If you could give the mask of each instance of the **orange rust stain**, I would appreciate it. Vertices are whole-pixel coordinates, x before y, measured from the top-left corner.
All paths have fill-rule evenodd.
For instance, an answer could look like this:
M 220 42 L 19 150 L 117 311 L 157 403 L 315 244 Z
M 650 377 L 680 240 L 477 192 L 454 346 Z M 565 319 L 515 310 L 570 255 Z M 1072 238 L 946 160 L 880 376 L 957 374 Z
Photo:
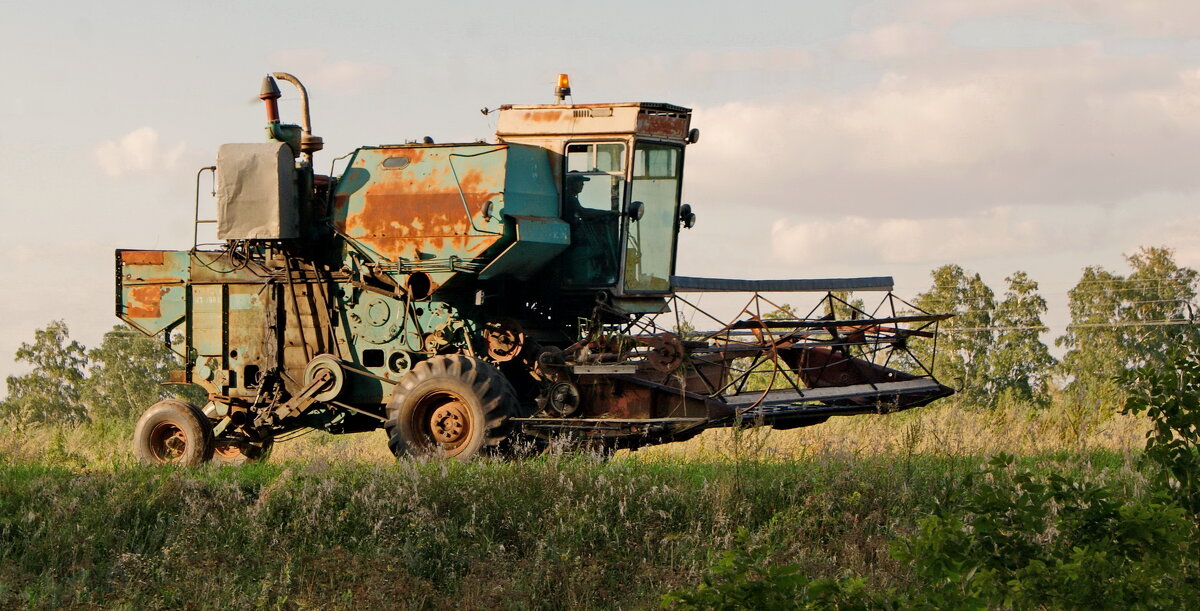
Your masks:
M 338 230 L 344 232 L 346 228 L 344 220 L 345 216 L 345 211 L 349 203 L 350 195 L 343 193 L 338 193 L 334 198 L 331 212 Z
M 134 265 L 162 265 L 164 262 L 164 251 L 123 251 L 121 254 L 122 263 Z
M 481 194 L 486 197 L 480 202 L 485 202 L 503 187 L 503 174 L 485 172 L 479 169 L 470 169 L 460 174 L 458 180 L 463 193 L 467 196 L 468 204 L 472 203 L 472 196 Z M 478 210 L 473 210 L 473 214 L 478 213 Z
M 431 257 L 443 258 L 453 255 L 464 258 L 478 257 L 501 237 L 488 234 L 474 235 L 472 220 L 477 227 L 484 222 L 483 211 L 487 201 L 499 199 L 504 183 L 504 173 L 487 171 L 452 160 L 442 150 L 397 148 L 385 150 L 386 157 L 406 156 L 411 162 L 400 171 L 373 173 L 370 183 L 352 195 L 339 194 L 334 202 L 337 228 L 387 257 L 414 260 Z
M 499 238 L 492 235 L 472 236 L 472 224 L 462 206 L 464 197 L 472 216 L 481 218 L 484 203 L 499 196 L 495 192 L 475 190 L 485 179 L 482 172 L 472 171 L 462 175 L 463 193 L 461 197 L 452 180 L 446 182 L 433 175 L 423 179 L 395 180 L 371 184 L 363 195 L 363 208 L 346 217 L 346 232 L 387 256 L 416 260 L 421 252 L 441 257 L 453 254 L 463 257 L 478 256 Z
M 126 306 L 125 314 L 131 318 L 144 319 L 153 319 L 161 316 L 161 298 L 168 291 L 167 287 L 152 285 L 129 287 L 129 302 Z
M 145 278 L 137 278 L 127 275 L 124 283 L 126 286 L 149 285 L 154 285 L 158 286 L 165 285 L 182 285 L 184 281 L 180 276 L 169 276 Z
M 682 118 L 658 115 L 643 115 L 638 118 L 638 131 L 649 134 L 670 136 L 682 138 L 686 135 L 687 120 Z
M 563 117 L 563 111 L 528 111 L 524 113 L 524 119 L 529 121 L 538 122 L 553 122 L 561 120 Z
M 390 158 L 403 157 L 408 159 L 408 165 L 403 168 L 396 169 L 406 169 L 424 160 L 427 150 L 419 148 L 390 148 L 385 150 L 381 151 L 382 157 L 379 161 L 380 165 L 384 161 Z

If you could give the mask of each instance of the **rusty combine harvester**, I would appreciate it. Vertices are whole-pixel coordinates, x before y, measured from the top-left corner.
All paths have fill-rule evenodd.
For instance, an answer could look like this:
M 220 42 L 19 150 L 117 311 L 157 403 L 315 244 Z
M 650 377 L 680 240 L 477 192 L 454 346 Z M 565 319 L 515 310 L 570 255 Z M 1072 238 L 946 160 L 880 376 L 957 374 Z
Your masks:
M 629 448 L 690 438 L 708 428 L 749 424 L 788 428 L 817 424 L 832 416 L 905 410 L 951 394 L 909 350 L 910 338 L 933 342 L 941 315 L 925 313 L 893 296 L 891 278 L 808 280 L 733 280 L 674 276 L 677 239 L 697 218 L 680 200 L 685 146 L 698 140 L 689 109 L 661 103 L 563 104 L 570 87 L 561 76 L 555 105 L 503 105 L 498 111 L 496 143 L 373 145 L 354 150 L 340 177 L 316 175 L 311 157 L 323 144 L 310 130 L 307 93 L 294 76 L 279 72 L 263 80 L 268 119 L 266 143 L 222 145 L 215 164 L 197 174 L 197 218 L 202 173 L 213 171 L 219 245 L 181 250 L 117 250 L 116 255 L 117 316 L 150 336 L 161 336 L 185 363 L 168 382 L 203 386 L 210 400 L 203 408 L 172 399 L 151 406 L 138 423 L 133 444 L 139 457 L 148 462 L 200 463 L 211 459 L 250 460 L 262 457 L 273 443 L 310 429 L 347 434 L 385 428 L 394 454 L 467 457 L 543 447 L 554 438 L 602 449 Z M 747 304 L 730 323 L 695 307 L 697 292 L 742 292 Z M 276 79 L 290 82 L 301 92 L 303 126 L 280 123 Z M 806 317 L 791 315 L 763 293 L 824 292 L 822 302 Z M 879 305 L 871 312 L 852 307 L 840 295 L 879 291 Z

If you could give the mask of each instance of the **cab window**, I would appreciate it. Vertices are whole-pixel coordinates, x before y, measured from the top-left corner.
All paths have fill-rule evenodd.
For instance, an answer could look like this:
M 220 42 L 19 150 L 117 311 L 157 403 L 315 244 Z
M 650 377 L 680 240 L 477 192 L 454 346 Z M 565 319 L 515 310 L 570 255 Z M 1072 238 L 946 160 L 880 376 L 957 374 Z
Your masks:
M 625 148 L 624 143 L 577 143 L 566 146 L 566 173 L 564 177 L 564 199 L 568 211 L 580 208 L 587 210 L 612 211 L 620 210 L 621 196 L 624 188 Z

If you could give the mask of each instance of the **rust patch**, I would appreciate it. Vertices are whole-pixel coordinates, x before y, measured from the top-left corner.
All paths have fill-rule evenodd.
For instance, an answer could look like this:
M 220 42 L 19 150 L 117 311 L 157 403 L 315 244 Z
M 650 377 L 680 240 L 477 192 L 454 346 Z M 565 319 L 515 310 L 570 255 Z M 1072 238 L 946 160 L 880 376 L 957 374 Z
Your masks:
M 424 160 L 426 153 L 425 149 L 414 148 L 410 149 L 406 148 L 400 148 L 396 149 L 388 149 L 385 154 L 380 160 L 380 164 L 390 158 L 401 157 L 408 159 L 409 167 L 419 163 Z
M 482 210 L 487 201 L 499 198 L 495 183 L 498 178 L 475 169 L 460 174 L 457 186 L 448 164 L 421 177 L 417 172 L 397 174 L 394 179 L 379 181 L 369 185 L 362 197 L 362 209 L 347 211 L 345 230 L 347 234 L 366 243 L 385 256 L 417 260 L 430 254 L 439 258 L 454 255 L 464 258 L 478 257 L 501 236 L 473 234 L 471 218 L 482 220 Z M 343 206 L 350 203 L 339 198 L 338 205 Z M 465 198 L 467 211 L 462 205 Z
M 164 251 L 121 251 L 121 259 L 124 264 L 137 265 L 162 265 L 164 262 Z
M 813 388 L 846 386 L 855 384 L 883 382 L 914 379 L 913 375 L 893 370 L 859 358 L 849 357 L 834 348 L 825 346 L 807 346 L 795 348 L 779 350 L 779 355 L 790 368 L 801 377 L 807 387 Z
M 643 419 L 651 417 L 652 391 L 646 387 L 627 383 L 618 379 L 602 379 L 597 376 L 587 376 L 579 380 L 579 388 L 581 395 L 581 415 L 585 417 L 608 417 L 622 419 Z
M 135 277 L 130 274 L 126 274 L 124 284 L 128 286 L 149 285 L 175 285 L 180 286 L 186 282 L 178 276 L 144 277 Z
M 537 122 L 555 122 L 560 120 L 563 118 L 564 112 L 555 110 L 556 111 L 528 111 L 524 113 L 524 119 L 528 121 Z
M 681 138 L 685 137 L 689 119 L 664 115 L 643 114 L 638 117 L 637 126 L 638 132 L 645 134 Z
M 168 291 L 167 287 L 156 285 L 129 287 L 129 298 L 125 312 L 128 317 L 138 319 L 155 319 L 161 317 L 161 298 Z

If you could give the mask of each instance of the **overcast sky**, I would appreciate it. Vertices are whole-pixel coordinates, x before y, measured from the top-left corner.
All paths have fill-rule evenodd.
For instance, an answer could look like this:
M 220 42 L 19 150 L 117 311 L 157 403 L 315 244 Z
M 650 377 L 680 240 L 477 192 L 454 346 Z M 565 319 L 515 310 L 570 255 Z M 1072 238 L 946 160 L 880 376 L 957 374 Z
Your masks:
M 49 320 L 66 319 L 75 338 L 92 347 L 114 323 L 113 249 L 190 247 L 195 170 L 212 162 L 220 143 L 259 141 L 265 114 L 256 96 L 263 73 L 288 70 L 305 82 L 311 95 L 314 132 L 326 140 L 317 168 L 360 145 L 395 143 L 430 135 L 440 142 L 491 139 L 495 121 L 478 110 L 506 103 L 549 103 L 556 73 L 570 73 L 576 102 L 659 101 L 693 107 L 702 140 L 689 149 L 684 194 L 700 218 L 681 243 L 680 274 L 754 278 L 894 275 L 903 298 L 928 288 L 930 269 L 951 262 L 978 272 L 1000 294 L 1007 274 L 1023 269 L 1042 285 L 1056 334 L 1066 322 L 1065 294 L 1087 264 L 1125 273 L 1124 256 L 1140 246 L 1173 246 L 1179 263 L 1200 268 L 1200 170 L 1200 2 L 1189 0 L 921 0 L 906 2 L 458 2 L 434 3 L 102 2 L 4 2 L 0 28 L 0 174 L 5 221 L 0 228 L 0 377 L 24 370 L 10 356 Z M 299 121 L 296 99 L 285 86 L 284 120 Z

